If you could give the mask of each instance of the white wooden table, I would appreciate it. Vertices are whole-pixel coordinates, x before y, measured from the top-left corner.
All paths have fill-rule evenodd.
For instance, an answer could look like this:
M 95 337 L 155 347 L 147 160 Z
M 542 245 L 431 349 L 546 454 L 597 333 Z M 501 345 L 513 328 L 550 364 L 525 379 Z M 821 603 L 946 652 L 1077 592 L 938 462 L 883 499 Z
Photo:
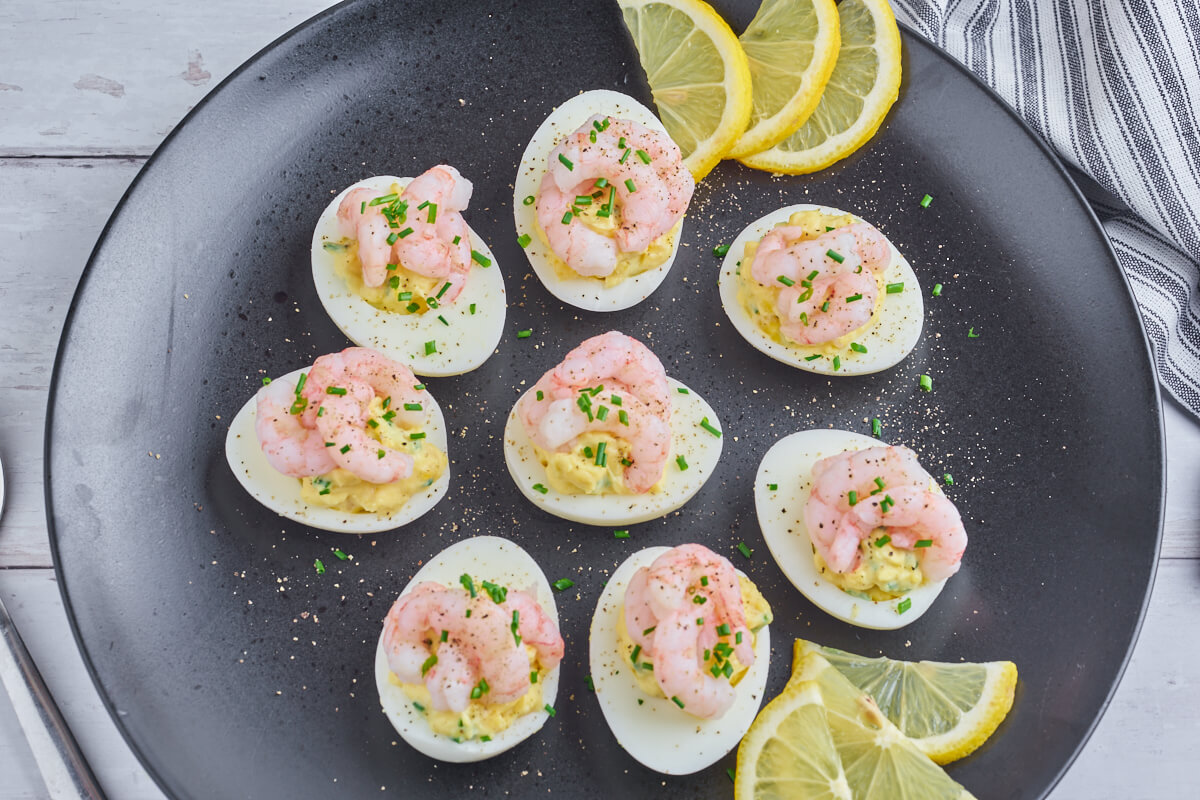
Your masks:
M 0 592 L 110 798 L 158 798 L 162 796 L 129 751 L 99 701 L 71 637 L 51 565 L 43 506 L 43 430 L 50 372 L 62 324 L 79 275 L 106 219 L 146 158 L 186 112 L 233 69 L 267 43 L 328 5 L 328 0 L 259 0 L 255 2 L 171 0 L 106 0 L 101 4 L 64 0 L 6 0 L 0 7 L 0 308 L 0 456 L 5 466 L 8 498 L 0 530 Z M 1168 459 L 1166 528 L 1157 579 L 1140 640 L 1112 704 L 1087 747 L 1053 795 L 1053 799 L 1195 797 L 1195 768 L 1200 762 L 1200 642 L 1195 615 L 1200 606 L 1200 426 L 1168 399 L 1164 405 Z M 0 693 L 0 799 L 44 797 L 45 790 L 6 696 Z

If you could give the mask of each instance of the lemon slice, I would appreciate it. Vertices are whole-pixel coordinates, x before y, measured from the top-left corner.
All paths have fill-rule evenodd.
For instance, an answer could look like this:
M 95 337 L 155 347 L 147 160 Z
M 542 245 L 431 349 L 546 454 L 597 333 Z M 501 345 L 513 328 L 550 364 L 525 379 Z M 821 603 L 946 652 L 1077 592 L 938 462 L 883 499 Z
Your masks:
M 1013 702 L 1017 675 L 1016 665 L 1007 661 L 980 663 L 905 662 L 883 658 L 868 658 L 798 640 L 795 646 L 794 666 L 805 653 L 818 652 L 857 687 L 870 695 L 885 715 L 924 752 L 938 764 L 946 764 L 970 754 L 989 738 L 1010 711 Z
M 800 797 L 816 800 L 851 800 L 852 795 L 829 729 L 820 691 L 814 682 L 789 682 L 782 693 L 763 708 L 739 746 L 735 779 L 735 799 L 740 800 L 782 800 Z
M 886 0 L 843 0 L 838 4 L 841 43 L 837 61 L 816 109 L 796 132 L 769 149 L 739 158 L 746 166 L 787 174 L 809 173 L 826 167 L 854 152 L 872 137 L 897 98 L 901 79 L 901 51 L 898 27 Z
M 696 0 L 619 0 L 625 23 L 631 34 L 647 76 L 660 117 L 668 132 L 681 149 L 685 164 L 697 181 L 709 172 L 744 131 L 750 116 L 752 91 L 748 61 L 736 37 L 720 16 L 706 3 Z
M 771 147 L 797 130 L 815 110 L 837 60 L 840 42 L 838 13 L 834 0 L 763 0 L 756 15 L 739 39 L 748 58 L 753 84 L 752 112 L 747 129 L 725 156 L 738 159 Z
M 831 736 L 842 763 L 846 779 L 857 800 L 962 800 L 973 796 L 951 778 L 883 715 L 870 696 L 855 686 L 816 650 L 803 651 L 798 641 L 791 683 L 813 682 L 819 688 Z

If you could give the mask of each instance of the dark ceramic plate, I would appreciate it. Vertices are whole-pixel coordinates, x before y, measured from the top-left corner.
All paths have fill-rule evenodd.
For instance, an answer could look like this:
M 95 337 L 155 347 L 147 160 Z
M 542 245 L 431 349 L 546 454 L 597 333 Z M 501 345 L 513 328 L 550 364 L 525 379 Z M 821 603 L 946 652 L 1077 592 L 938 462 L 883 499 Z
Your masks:
M 676 797 L 729 797 L 732 755 L 694 777 L 665 778 L 642 767 L 617 745 L 585 684 L 588 623 L 606 575 L 635 548 L 697 540 L 729 556 L 758 583 L 776 610 L 769 696 L 784 684 L 796 635 L 862 653 L 953 661 L 1014 659 L 1022 674 L 1014 710 L 989 744 L 949 772 L 982 798 L 1041 798 L 1064 772 L 1108 702 L 1136 637 L 1156 563 L 1162 509 L 1163 463 L 1157 387 L 1134 303 L 1101 229 L 1059 164 L 997 99 L 942 53 L 905 31 L 905 86 L 880 134 L 856 156 L 815 176 L 779 179 L 725 162 L 698 187 L 679 258 L 666 282 L 648 301 L 623 313 L 587 314 L 556 302 L 531 275 L 512 230 L 511 184 L 526 141 L 551 108 L 582 89 L 609 88 L 652 99 L 613 2 L 427 3 L 366 0 L 331 9 L 268 48 L 212 93 L 157 151 L 115 212 L 86 270 L 62 339 L 51 396 L 47 438 L 47 514 L 62 590 L 85 659 L 109 711 L 155 780 L 177 797 L 545 796 L 636 797 L 667 788 Z M 454 431 L 452 491 L 435 510 L 403 531 L 359 538 L 306 529 L 258 506 L 237 484 L 222 453 L 226 424 L 267 375 L 280 375 L 348 344 L 321 309 L 307 268 L 310 231 L 332 192 L 373 173 L 411 175 L 441 160 L 455 165 L 476 184 L 468 221 L 494 248 L 510 292 L 509 329 L 496 354 L 475 373 L 429 382 Z M 542 732 L 501 758 L 466 766 L 430 762 L 400 742 L 379 708 L 371 669 L 380 620 L 418 565 L 454 541 L 482 533 L 506 535 L 536 555 L 549 578 L 573 577 L 577 589 L 558 598 L 568 650 L 556 715 Z M 810 605 L 783 577 L 760 539 L 750 488 L 760 456 L 783 434 L 818 425 L 865 431 L 877 415 L 886 440 L 915 447 L 933 473 L 949 472 L 973 541 L 960 571 L 925 618 L 895 633 L 847 627 Z M 726 432 L 725 456 L 709 484 L 678 515 L 633 527 L 631 539 L 549 517 L 522 499 L 507 475 L 498 440 L 517 394 L 584 337 L 613 328 L 647 339 L 672 373 L 717 407 Z M 774 207 L 807 200 L 850 209 L 880 226 L 911 260 L 926 292 L 940 281 L 942 297 L 928 298 L 924 337 L 904 363 L 878 376 L 831 379 L 789 369 L 757 353 L 733 331 L 719 308 L 713 248 Z M 721 7 L 743 25 L 754 9 Z M 933 376 L 932 394 L 917 389 L 921 373 Z M 748 561 L 735 548 L 743 540 L 755 551 Z

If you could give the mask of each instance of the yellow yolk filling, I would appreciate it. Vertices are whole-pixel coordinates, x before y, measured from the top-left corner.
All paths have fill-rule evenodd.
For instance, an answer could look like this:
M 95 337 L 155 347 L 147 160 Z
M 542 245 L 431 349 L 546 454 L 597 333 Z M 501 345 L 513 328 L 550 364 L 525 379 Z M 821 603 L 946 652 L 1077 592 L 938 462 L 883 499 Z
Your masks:
M 644 650 L 639 650 L 634 660 L 635 645 L 626 627 L 624 605 L 618 611 L 617 633 L 618 649 L 623 655 L 630 668 L 630 673 L 639 689 L 648 696 L 661 698 L 666 696 L 658 684 L 653 671 L 653 663 Z M 744 614 L 751 631 L 751 646 L 755 644 L 757 631 L 774 619 L 768 603 L 752 581 L 739 575 Z M 727 659 L 733 670 L 728 676 L 731 685 L 736 686 L 748 671 L 748 667 L 741 664 L 736 655 L 731 653 Z M 713 666 L 723 667 L 725 660 L 719 653 L 710 652 L 710 656 L 701 667 L 710 673 Z M 726 643 L 731 647 L 735 644 L 733 637 L 720 637 L 719 641 Z M 703 605 L 696 605 L 698 619 L 703 617 Z
M 549 487 L 562 494 L 634 494 L 624 483 L 625 461 L 630 460 L 631 447 L 628 441 L 600 432 L 591 432 L 580 435 L 573 449 L 568 452 L 550 452 L 534 445 L 535 454 L 545 470 Z M 650 489 L 650 493 L 661 493 L 666 474 L 664 469 L 664 477 Z M 600 446 L 603 442 L 603 452 Z
M 530 686 L 526 693 L 513 701 L 494 704 L 488 703 L 486 692 L 478 699 L 472 699 L 462 712 L 433 710 L 430 692 L 425 685 L 401 682 L 393 672 L 388 674 L 389 681 L 402 689 L 424 715 L 435 733 L 464 740 L 486 736 L 492 737 L 511 726 L 519 717 L 544 707 L 542 687 L 544 678 L 548 671 L 543 668 L 537 658 L 537 650 L 529 645 L 524 645 L 532 667 Z M 436 655 L 438 644 L 436 640 L 431 646 L 431 651 Z M 535 672 L 538 680 L 532 680 Z
M 802 345 L 785 338 L 781 332 L 781 322 L 776 309 L 777 296 L 785 287 L 781 284 L 766 286 L 760 283 L 752 276 L 750 268 L 759 242 L 753 241 L 746 244 L 742 260 L 737 272 L 738 282 L 738 300 L 746 313 L 766 336 L 777 343 L 794 348 L 804 353 L 828 356 L 845 355 L 851 343 L 864 332 L 876 324 L 886 293 L 886 278 L 880 274 L 874 275 L 878 291 L 871 317 L 866 324 L 842 336 L 818 345 Z M 805 228 L 801 241 L 815 239 L 827 232 L 827 228 L 837 229 L 857 222 L 851 215 L 830 215 L 817 210 L 794 212 L 787 221 L 777 226 L 797 226 Z
M 837 573 L 830 569 L 820 554 L 814 549 L 814 560 L 818 573 L 847 593 L 875 601 L 884 601 L 896 598 L 924 584 L 925 577 L 920 568 L 918 556 L 914 551 L 897 548 L 889 542 L 881 546 L 875 545 L 887 531 L 883 528 L 879 528 L 861 542 L 859 548 L 861 556 L 859 566 L 854 570 L 844 573 Z
M 328 241 L 323 244 L 324 248 L 333 258 L 335 272 L 344 280 L 351 291 L 374 307 L 398 314 L 422 314 L 438 305 L 437 294 L 446 283 L 445 279 L 428 277 L 409 270 L 400 263 L 388 270 L 388 277 L 380 287 L 367 287 L 363 280 L 362 266 L 358 256 L 358 241 L 345 238 L 336 242 Z M 389 191 L 403 196 L 403 189 L 397 184 L 393 183 Z
M 380 397 L 375 397 L 369 405 L 369 418 L 375 421 L 376 426 L 367 425 L 366 432 L 383 446 L 406 453 L 414 460 L 413 473 L 407 478 L 387 484 L 376 484 L 365 481 L 345 469 L 337 468 L 320 476 L 300 479 L 302 499 L 309 504 L 347 512 L 392 513 L 404 506 L 411 498 L 429 486 L 445 472 L 448 462 L 446 454 L 426 438 L 411 440 L 411 434 L 420 432 L 421 428 L 406 428 L 394 419 L 384 419 L 387 412 Z
M 539 222 L 535 221 L 538 236 L 547 249 L 547 257 L 560 280 L 575 280 L 583 278 L 599 281 L 607 288 L 618 285 L 626 279 L 648 271 L 665 263 L 671 255 L 682 224 L 682 218 L 673 228 L 650 243 L 647 249 L 640 253 L 618 251 L 617 264 L 613 272 L 607 276 L 582 276 L 560 259 L 551 249 L 545 231 Z M 620 226 L 620 205 L 614 205 L 609 216 L 599 216 L 600 209 L 604 207 L 604 202 L 594 198 L 592 204 L 579 207 L 578 220 L 590 229 L 609 238 L 613 238 Z

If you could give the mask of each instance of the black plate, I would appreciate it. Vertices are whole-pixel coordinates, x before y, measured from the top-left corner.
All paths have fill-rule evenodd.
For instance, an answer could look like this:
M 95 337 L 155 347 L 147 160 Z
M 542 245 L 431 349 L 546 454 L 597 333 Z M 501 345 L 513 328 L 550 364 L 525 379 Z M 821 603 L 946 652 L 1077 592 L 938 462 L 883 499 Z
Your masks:
M 699 186 L 673 273 L 651 300 L 625 312 L 593 315 L 562 306 L 532 277 L 512 230 L 511 183 L 525 142 L 552 107 L 582 89 L 611 87 L 651 101 L 615 3 L 407 3 L 365 0 L 325 12 L 264 51 L 209 96 L 156 152 L 115 212 L 88 265 L 64 332 L 51 395 L 46 454 L 48 519 L 61 586 L 77 638 L 104 702 L 150 773 L 169 794 L 183 797 L 457 796 L 476 789 L 491 795 L 639 796 L 666 786 L 677 796 L 729 797 L 731 756 L 696 776 L 663 779 L 622 752 L 584 684 L 588 622 L 607 573 L 637 547 L 696 540 L 727 554 L 756 580 L 776 610 L 769 696 L 784 684 L 795 635 L 863 653 L 947 660 L 1014 659 L 1022 676 L 1014 710 L 990 743 L 949 772 L 981 797 L 1043 797 L 1069 764 L 1108 702 L 1137 634 L 1155 567 L 1161 526 L 1164 463 L 1156 381 L 1131 294 L 1097 223 L 1058 163 L 996 98 L 947 57 L 907 30 L 902 95 L 875 141 L 848 160 L 813 177 L 775 178 L 725 162 Z M 508 331 L 494 357 L 473 374 L 429 381 L 453 431 L 453 485 L 442 504 L 406 530 L 359 539 L 306 529 L 259 507 L 236 483 L 222 455 L 226 425 L 266 375 L 279 375 L 347 345 L 316 299 L 307 264 L 311 227 L 334 191 L 373 173 L 411 175 L 443 160 L 476 182 L 468 220 L 494 247 L 511 296 Z M 479 533 L 504 534 L 536 554 L 549 578 L 574 577 L 578 590 L 559 597 L 568 650 L 556 715 L 542 732 L 503 757 L 466 767 L 431 762 L 402 744 L 379 709 L 371 664 L 381 618 L 418 565 L 451 543 Z M 962 568 L 928 615 L 906 629 L 884 634 L 846 626 L 813 607 L 784 579 L 760 539 L 750 489 L 760 456 L 782 434 L 819 425 L 866 431 L 871 416 L 882 417 L 886 440 L 912 445 L 934 473 L 949 471 L 973 540 Z M 678 515 L 634 527 L 630 540 L 546 516 L 521 498 L 507 475 L 499 445 L 503 422 L 519 391 L 583 338 L 614 327 L 649 341 L 671 373 L 701 392 L 720 411 L 726 454 L 710 483 Z M 928 299 L 924 336 L 906 361 L 882 375 L 832 380 L 786 368 L 757 353 L 732 330 L 719 306 L 712 248 L 770 209 L 806 200 L 844 207 L 879 225 L 910 259 L 926 291 L 943 282 L 943 296 Z M 933 376 L 933 393 L 918 391 L 920 373 Z M 734 547 L 744 539 L 756 552 L 746 561 Z M 752 7 L 726 9 L 744 24 Z

